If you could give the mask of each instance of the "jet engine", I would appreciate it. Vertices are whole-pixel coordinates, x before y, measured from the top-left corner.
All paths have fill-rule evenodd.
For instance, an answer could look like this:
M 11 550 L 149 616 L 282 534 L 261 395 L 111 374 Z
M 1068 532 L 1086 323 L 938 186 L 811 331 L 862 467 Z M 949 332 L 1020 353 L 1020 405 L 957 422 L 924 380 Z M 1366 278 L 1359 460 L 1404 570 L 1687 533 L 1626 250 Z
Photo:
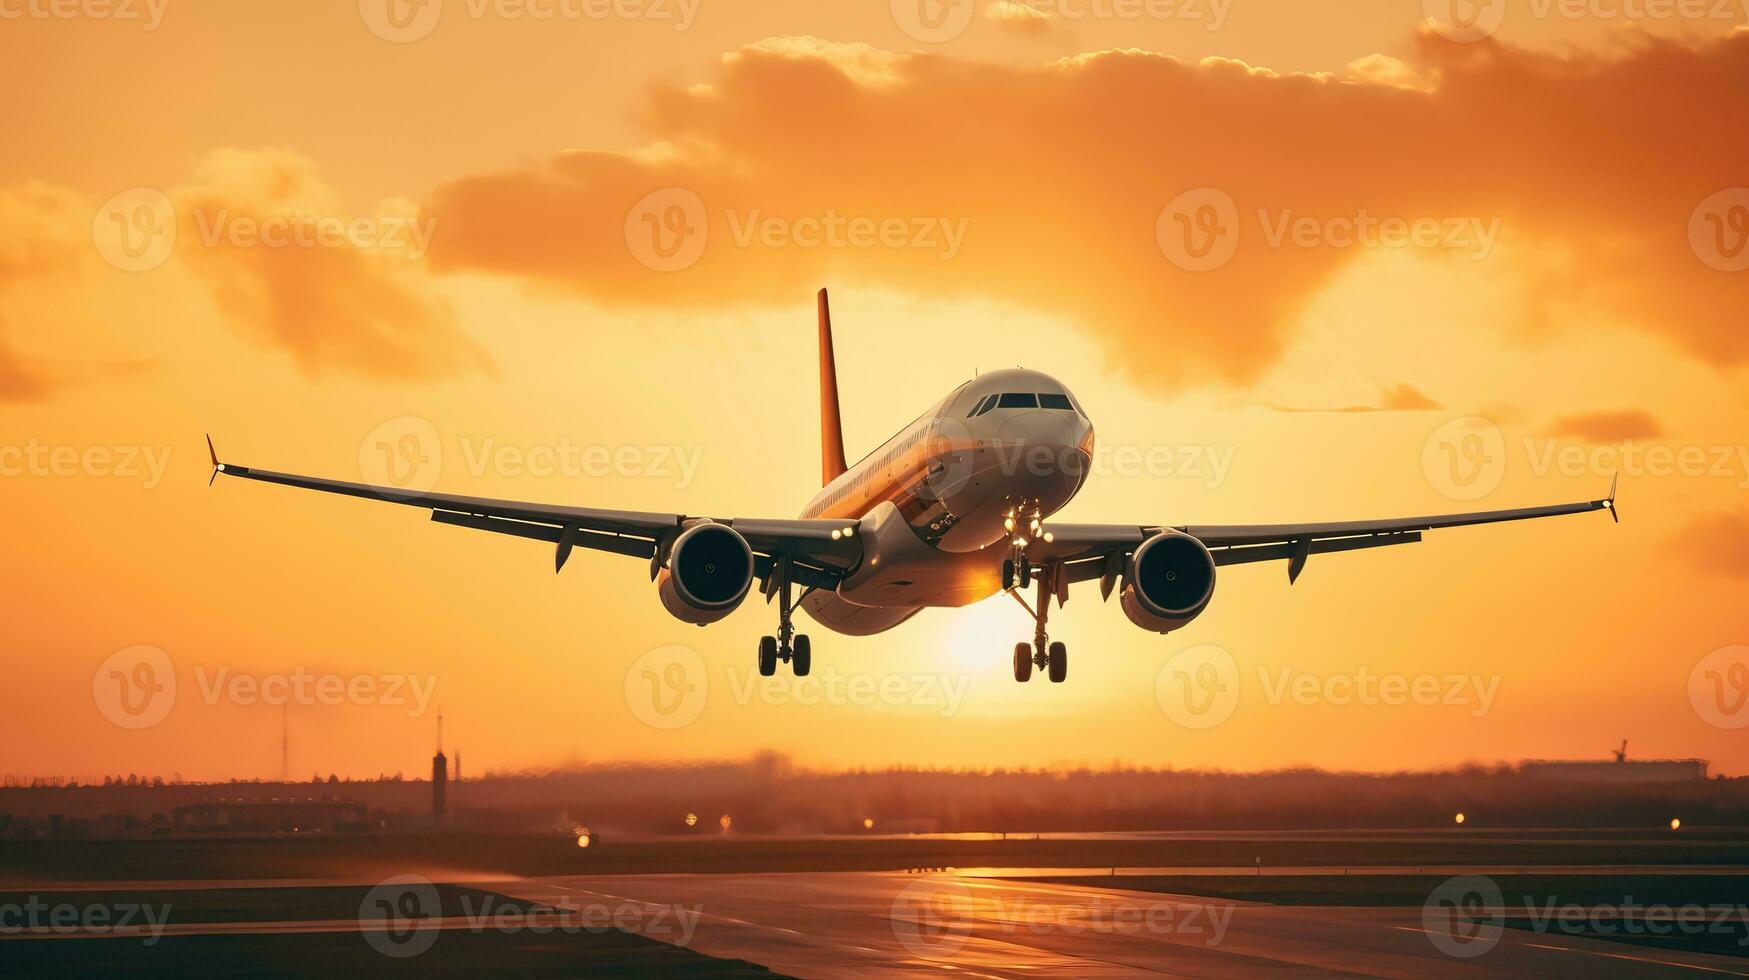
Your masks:
M 1187 625 L 1203 611 L 1213 594 L 1216 569 L 1212 554 L 1200 540 L 1181 531 L 1161 531 L 1141 544 L 1131 556 L 1125 568 L 1121 601 L 1122 610 L 1135 625 L 1154 632 L 1166 633 Z
M 657 587 L 662 603 L 669 613 L 682 621 L 702 626 L 724 618 L 738 607 L 749 592 L 754 576 L 754 556 L 745 538 L 728 525 L 704 522 L 692 526 L 680 534 L 670 547 L 668 561 L 658 572 Z

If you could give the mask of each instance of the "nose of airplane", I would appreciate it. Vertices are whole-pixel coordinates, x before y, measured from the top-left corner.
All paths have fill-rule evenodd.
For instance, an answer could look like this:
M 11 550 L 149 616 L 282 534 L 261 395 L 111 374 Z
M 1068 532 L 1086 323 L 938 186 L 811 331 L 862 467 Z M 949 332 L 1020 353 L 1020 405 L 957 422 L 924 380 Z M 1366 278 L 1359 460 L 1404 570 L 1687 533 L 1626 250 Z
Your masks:
M 1081 483 L 1089 461 L 1087 450 L 1083 443 L 1088 430 L 1086 420 L 1072 413 L 1052 410 L 1022 412 L 1003 422 L 998 433 L 998 441 L 1011 448 L 1019 463 L 1018 484 L 1023 493 L 1052 507 L 1065 503 Z

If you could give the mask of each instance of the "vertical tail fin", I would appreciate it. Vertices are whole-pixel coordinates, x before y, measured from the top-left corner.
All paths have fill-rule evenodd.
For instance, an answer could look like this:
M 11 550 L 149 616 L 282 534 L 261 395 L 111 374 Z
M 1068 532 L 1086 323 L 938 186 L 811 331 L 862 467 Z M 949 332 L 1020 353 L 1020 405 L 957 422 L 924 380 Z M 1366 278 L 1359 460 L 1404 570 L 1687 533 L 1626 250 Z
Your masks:
M 820 362 L 822 463 L 823 469 L 822 486 L 828 484 L 847 470 L 843 446 L 838 391 L 827 291 L 823 287 L 818 293 L 819 353 Z

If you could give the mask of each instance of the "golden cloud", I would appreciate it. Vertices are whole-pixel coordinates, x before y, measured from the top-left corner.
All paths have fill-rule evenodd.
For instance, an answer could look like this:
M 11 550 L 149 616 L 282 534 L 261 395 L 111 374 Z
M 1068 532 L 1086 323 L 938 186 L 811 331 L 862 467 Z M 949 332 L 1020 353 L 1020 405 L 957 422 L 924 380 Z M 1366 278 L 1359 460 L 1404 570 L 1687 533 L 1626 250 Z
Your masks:
M 1627 409 L 1623 410 L 1564 416 L 1556 419 L 1549 427 L 1550 434 L 1558 437 L 1575 439 L 1593 443 L 1613 443 L 1636 439 L 1657 437 L 1663 433 L 1664 427 L 1654 415 L 1644 409 Z
M 1745 243 L 1706 238 L 1709 228 L 1735 235 L 1734 211 L 1700 214 L 1701 203 L 1749 174 L 1749 128 L 1732 124 L 1749 81 L 1749 32 L 1692 44 L 1646 39 L 1613 56 L 1539 54 L 1488 42 L 1460 46 L 1424 33 L 1408 61 L 1364 60 L 1349 77 L 1283 75 L 1222 58 L 1194 64 L 1140 51 L 1102 51 L 1026 70 L 791 37 L 734 51 L 709 85 L 656 87 L 644 118 L 660 153 L 567 152 L 541 168 L 471 177 L 438 188 L 427 207 L 445 229 L 431 255 L 437 267 L 530 276 L 608 304 L 634 306 L 789 304 L 826 281 L 861 280 L 943 298 L 981 297 L 1072 317 L 1109 346 L 1116 362 L 1149 381 L 1248 381 L 1277 359 L 1305 302 L 1348 263 L 1371 247 L 1403 247 L 1478 274 L 1524 282 L 1524 324 L 1565 323 L 1605 314 L 1661 335 L 1713 363 L 1740 363 L 1749 349 L 1736 315 L 1749 297 L 1749 275 L 1721 271 L 1718 258 Z M 1511 264 L 1493 254 L 1497 240 L 1513 243 Z
M 222 313 L 253 335 L 291 354 L 307 372 L 333 368 L 380 377 L 423 378 L 490 369 L 488 358 L 461 332 L 452 309 L 434 294 L 421 261 L 439 225 L 409 206 L 388 205 L 369 214 L 348 215 L 336 192 L 322 181 L 313 162 L 285 151 L 224 149 L 209 154 L 197 169 L 193 185 L 175 191 L 179 237 L 176 254 L 207 283 Z
M 0 190 L 0 293 L 20 279 L 66 272 L 76 267 L 80 257 L 77 228 L 89 221 L 88 212 L 70 191 L 35 182 Z M 0 317 L 0 402 L 36 401 L 49 396 L 69 379 L 40 360 L 22 353 L 8 340 L 8 320 Z
M 1749 508 L 1698 517 L 1685 526 L 1673 543 L 1676 550 L 1701 572 L 1735 578 L 1749 578 Z

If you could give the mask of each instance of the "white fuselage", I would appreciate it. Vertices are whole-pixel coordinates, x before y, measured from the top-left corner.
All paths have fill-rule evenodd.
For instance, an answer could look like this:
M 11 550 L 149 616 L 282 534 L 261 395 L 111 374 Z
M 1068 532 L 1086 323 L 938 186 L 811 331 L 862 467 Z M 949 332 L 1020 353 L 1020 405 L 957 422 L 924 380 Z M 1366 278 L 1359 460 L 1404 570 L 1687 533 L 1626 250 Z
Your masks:
M 961 386 L 869 455 L 825 486 L 800 516 L 856 520 L 864 551 L 862 563 L 833 592 L 815 591 L 801 605 L 819 623 L 844 634 L 867 635 L 896 626 L 926 606 L 961 606 L 986 598 L 1000 589 L 1000 564 L 1009 554 L 1004 519 L 1019 508 L 1023 522 L 1035 511 L 1047 518 L 1072 500 L 1086 478 L 1095 441 L 1092 424 L 1066 387 L 1035 370 L 1010 369 L 983 375 Z

